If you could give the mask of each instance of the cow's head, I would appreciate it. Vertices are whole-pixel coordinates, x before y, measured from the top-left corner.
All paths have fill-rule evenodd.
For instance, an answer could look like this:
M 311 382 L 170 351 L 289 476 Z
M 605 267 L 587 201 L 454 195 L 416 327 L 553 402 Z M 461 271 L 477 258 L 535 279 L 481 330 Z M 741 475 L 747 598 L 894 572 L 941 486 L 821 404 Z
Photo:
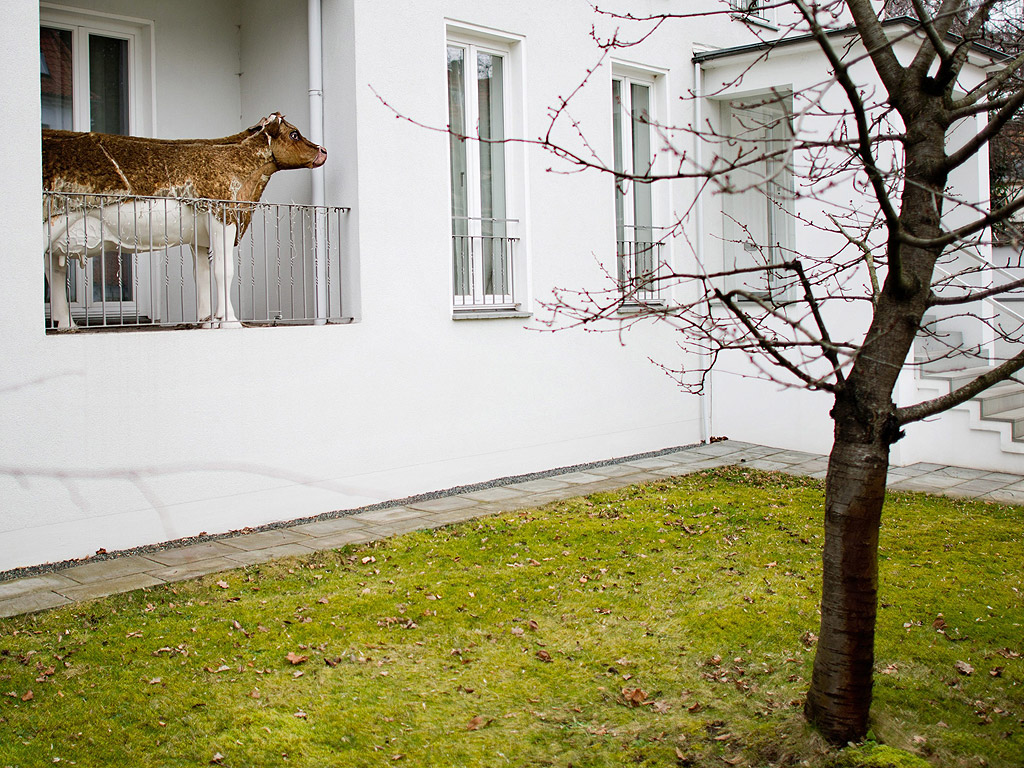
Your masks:
M 296 127 L 286 121 L 281 113 L 273 113 L 248 130 L 252 134 L 262 134 L 266 136 L 275 163 L 279 169 L 315 168 L 325 164 L 327 157 L 326 149 L 311 142 L 302 136 Z

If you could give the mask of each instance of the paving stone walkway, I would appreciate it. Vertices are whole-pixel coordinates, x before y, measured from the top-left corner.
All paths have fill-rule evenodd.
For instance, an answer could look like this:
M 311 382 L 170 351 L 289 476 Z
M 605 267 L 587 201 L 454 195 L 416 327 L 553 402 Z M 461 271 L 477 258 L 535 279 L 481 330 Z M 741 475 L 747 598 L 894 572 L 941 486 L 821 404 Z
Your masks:
M 729 440 L 641 458 L 634 457 L 567 470 L 555 470 L 536 479 L 500 481 L 482 484 L 478 489 L 432 494 L 433 498 L 353 514 L 324 517 L 315 521 L 222 537 L 211 541 L 92 561 L 47 573 L 0 581 L 0 617 L 22 614 L 117 593 L 169 583 L 279 558 L 367 542 L 414 530 L 434 528 L 512 509 L 539 506 L 557 500 L 732 464 L 821 478 L 825 476 L 826 457 Z M 928 492 L 1024 505 L 1024 474 L 1019 475 L 923 463 L 890 469 L 890 489 Z

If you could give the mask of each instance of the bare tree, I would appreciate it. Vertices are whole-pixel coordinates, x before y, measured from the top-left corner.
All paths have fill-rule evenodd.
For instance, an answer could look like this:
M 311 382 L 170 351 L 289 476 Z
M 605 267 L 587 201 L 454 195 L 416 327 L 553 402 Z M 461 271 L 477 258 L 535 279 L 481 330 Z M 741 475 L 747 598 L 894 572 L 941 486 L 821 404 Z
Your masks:
M 688 348 L 702 352 L 697 370 L 679 371 L 682 383 L 696 391 L 721 355 L 745 353 L 768 378 L 833 396 L 834 440 L 827 471 L 821 630 L 804 713 L 830 741 L 841 743 L 862 738 L 867 731 L 872 687 L 878 580 L 878 543 L 891 447 L 911 424 L 959 405 L 1024 368 L 1022 324 L 980 307 L 1024 286 L 1022 276 L 996 269 L 985 257 L 992 230 L 1024 210 L 1024 196 L 971 200 L 951 183 L 1012 121 L 1024 103 L 1021 48 L 993 49 L 992 25 L 998 22 L 1003 40 L 1020 39 L 1020 0 L 909 0 L 882 4 L 864 0 L 775 0 L 771 5 L 795 19 L 782 38 L 807 37 L 825 58 L 828 78 L 800 93 L 774 92 L 732 106 L 731 120 L 673 127 L 646 118 L 672 162 L 625 170 L 621 163 L 602 162 L 587 140 L 574 150 L 543 137 L 537 141 L 576 169 L 600 169 L 613 175 L 620 189 L 695 178 L 704 193 L 730 197 L 761 194 L 774 227 L 818 228 L 821 242 L 839 244 L 817 253 L 798 252 L 782 237 L 753 232 L 750 219 L 723 202 L 724 240 L 746 253 L 746 260 L 674 270 L 658 261 L 656 242 L 620 245 L 617 287 L 607 292 L 560 290 L 550 306 L 563 323 L 597 326 L 599 321 L 637 322 L 654 317 L 677 326 Z M 899 406 L 893 401 L 897 378 L 913 360 L 914 340 L 930 349 L 930 357 L 983 367 L 967 383 L 931 400 Z M 610 49 L 669 32 L 672 24 L 707 12 L 651 15 L 607 14 L 643 27 L 631 42 L 620 32 L 602 44 Z M 985 326 L 984 336 L 1000 341 L 998 358 L 978 344 L 957 342 L 942 329 L 952 318 Z M 872 203 L 845 207 L 826 201 L 824 191 L 842 184 L 856 185 Z M 865 324 L 858 330 L 836 320 L 838 307 L 864 307 Z M 654 303 L 649 299 L 670 284 L 691 298 L 676 303 Z M 969 59 L 980 56 L 990 70 L 987 77 L 968 82 Z M 698 135 L 704 152 L 687 152 L 677 138 Z M 670 237 L 687 231 L 692 209 L 667 229 Z M 767 4 L 730 2 L 725 12 L 751 11 Z M 766 40 L 755 67 L 773 57 L 776 43 Z M 860 75 L 867 64 L 878 88 L 865 87 Z M 808 138 L 798 126 L 832 124 Z M 568 100 L 553 109 L 553 123 L 568 113 Z M 806 214 L 808 199 L 822 201 L 815 216 Z M 824 96 L 839 89 L 843 107 Z

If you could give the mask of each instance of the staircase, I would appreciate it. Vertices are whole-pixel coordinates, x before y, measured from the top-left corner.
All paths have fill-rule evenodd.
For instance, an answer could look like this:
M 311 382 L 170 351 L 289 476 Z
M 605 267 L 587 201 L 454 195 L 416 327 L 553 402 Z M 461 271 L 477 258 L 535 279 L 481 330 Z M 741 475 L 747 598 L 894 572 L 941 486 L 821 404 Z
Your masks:
M 958 408 L 969 410 L 972 428 L 998 432 L 1003 436 L 1002 447 L 1004 451 L 1024 454 L 1024 384 L 1013 381 L 1004 381 L 989 388 Z M 953 370 L 922 370 L 921 378 L 946 383 L 947 391 L 951 391 L 968 383 L 987 371 L 986 366 Z

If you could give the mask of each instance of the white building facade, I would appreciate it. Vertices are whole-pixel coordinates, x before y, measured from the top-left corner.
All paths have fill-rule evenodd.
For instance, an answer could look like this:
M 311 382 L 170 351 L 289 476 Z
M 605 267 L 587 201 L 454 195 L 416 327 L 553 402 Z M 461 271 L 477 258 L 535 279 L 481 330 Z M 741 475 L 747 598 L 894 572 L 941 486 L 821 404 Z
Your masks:
M 5 76 L 0 101 L 8 132 L 2 150 L 6 280 L 0 282 L 0 570 L 342 510 L 461 485 L 701 442 L 713 435 L 826 452 L 831 434 L 828 399 L 749 380 L 741 363 L 715 374 L 707 400 L 684 394 L 659 366 L 693 368 L 699 362 L 667 324 L 646 321 L 628 329 L 567 327 L 546 308 L 556 289 L 601 292 L 657 263 L 692 272 L 696 241 L 712 255 L 721 238 L 721 214 L 710 201 L 701 223 L 684 215 L 698 195 L 693 180 L 630 186 L 597 171 L 577 171 L 536 141 L 541 136 L 626 172 L 670 160 L 657 147 L 669 138 L 651 126 L 693 123 L 695 77 L 720 77 L 694 66 L 695 52 L 743 46 L 777 34 L 779 19 L 722 13 L 654 35 L 634 47 L 603 53 L 593 39 L 636 28 L 595 12 L 586 1 L 510 3 L 430 0 L 396 6 L 359 0 L 68 0 L 68 4 L 10 0 L 0 34 Z M 40 126 L 128 133 L 172 139 L 231 135 L 277 110 L 330 152 L 325 167 L 275 175 L 264 201 L 344 207 L 334 235 L 339 306 L 320 322 L 256 322 L 221 328 L 47 330 L 40 260 Z M 773 87 L 799 88 L 804 73 L 796 56 L 765 73 Z M 644 298 L 670 305 L 690 289 L 679 284 Z M 940 459 L 910 435 L 905 460 Z M 108 302 L 109 273 L 81 276 Z M 666 11 L 661 0 L 629 2 L 634 15 Z M 551 111 L 573 96 L 553 127 Z M 1003 461 L 997 446 L 978 461 Z M 490 142 L 459 139 L 462 131 Z M 684 228 L 662 231 L 681 218 Z

